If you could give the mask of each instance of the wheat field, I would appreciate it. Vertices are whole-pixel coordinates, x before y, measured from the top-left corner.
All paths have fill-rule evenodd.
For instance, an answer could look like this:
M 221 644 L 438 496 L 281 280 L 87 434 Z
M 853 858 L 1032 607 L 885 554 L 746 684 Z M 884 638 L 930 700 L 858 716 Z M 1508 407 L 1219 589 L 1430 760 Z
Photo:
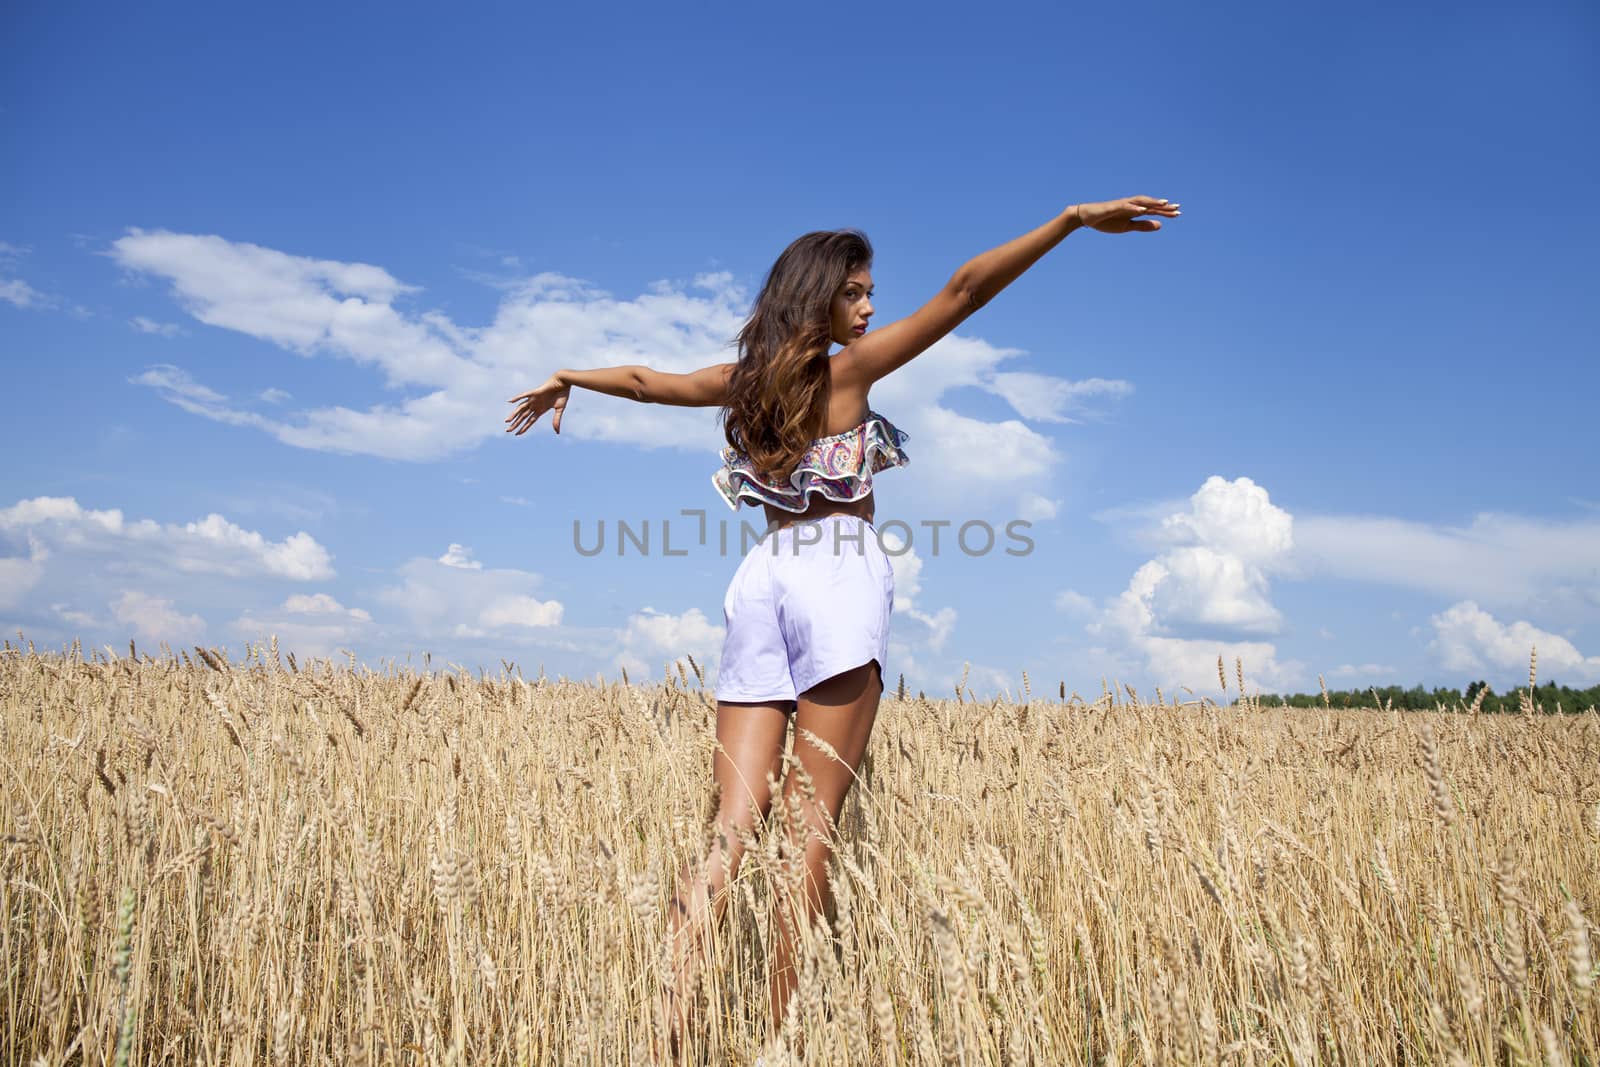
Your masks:
M 1593 1064 L 1600 1053 L 1594 919 L 1600 915 L 1600 714 L 1292 710 L 1140 701 L 1132 694 L 977 703 L 960 690 L 945 699 L 884 697 L 867 765 L 842 819 L 831 922 L 808 933 L 794 1010 L 763 1062 L 877 1064 Z M 695 669 L 652 684 L 599 684 L 471 673 L 280 662 L 275 648 L 252 647 L 246 659 L 37 652 L 8 646 L 0 659 L 0 874 L 0 1056 L 6 1064 L 625 1064 L 649 1062 L 656 1043 L 662 940 L 676 871 L 706 849 L 714 703 Z M 764 970 L 772 899 L 795 867 L 770 831 L 757 839 L 736 882 L 683 1062 L 749 1064 L 770 1039 Z

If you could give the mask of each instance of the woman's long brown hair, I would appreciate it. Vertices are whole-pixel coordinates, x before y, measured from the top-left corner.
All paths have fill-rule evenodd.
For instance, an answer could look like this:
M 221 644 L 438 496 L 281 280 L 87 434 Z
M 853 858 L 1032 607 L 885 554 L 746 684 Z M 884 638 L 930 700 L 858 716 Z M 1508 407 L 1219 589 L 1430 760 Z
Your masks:
M 873 251 L 865 235 L 855 230 L 809 232 L 791 243 L 773 265 L 757 298 L 750 317 L 736 338 L 740 356 L 728 381 L 728 400 L 721 413 L 728 445 L 749 457 L 757 473 L 779 485 L 787 485 L 804 451 L 825 427 L 830 390 L 828 352 L 831 341 L 831 300 L 853 271 L 871 265 Z

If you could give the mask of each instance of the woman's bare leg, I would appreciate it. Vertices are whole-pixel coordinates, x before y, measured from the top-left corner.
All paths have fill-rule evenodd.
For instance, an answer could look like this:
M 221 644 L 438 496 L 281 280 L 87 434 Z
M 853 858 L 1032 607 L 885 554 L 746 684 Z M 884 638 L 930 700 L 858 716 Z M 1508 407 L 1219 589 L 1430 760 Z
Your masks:
M 740 832 L 752 833 L 770 809 L 771 797 L 767 776 L 780 777 L 791 701 L 774 704 L 718 703 L 717 736 L 719 747 L 713 758 L 713 774 L 719 800 L 711 848 L 702 859 L 689 863 L 679 876 L 678 889 L 669 907 L 667 944 L 673 973 L 665 1006 L 670 1035 L 676 1038 L 687 1024 L 694 973 L 703 959 L 707 930 L 720 919 L 727 903 L 723 895 L 729 875 L 736 874 L 745 852 Z
M 814 787 L 815 801 L 806 795 L 797 774 L 790 772 L 784 785 L 784 803 L 791 808 L 799 802 L 806 838 L 804 853 L 804 904 L 808 919 L 816 917 L 832 900 L 825 872 L 833 850 L 828 825 L 837 826 L 844 803 L 866 751 L 882 691 L 881 673 L 876 660 L 834 676 L 801 694 L 797 703 L 794 753 Z M 773 949 L 768 979 L 774 1031 L 781 1027 L 789 1000 L 797 982 L 795 933 L 798 917 L 782 891 L 776 895 Z M 808 731 L 832 747 L 838 758 L 809 741 L 801 731 Z M 819 803 L 826 812 L 826 820 L 818 809 Z

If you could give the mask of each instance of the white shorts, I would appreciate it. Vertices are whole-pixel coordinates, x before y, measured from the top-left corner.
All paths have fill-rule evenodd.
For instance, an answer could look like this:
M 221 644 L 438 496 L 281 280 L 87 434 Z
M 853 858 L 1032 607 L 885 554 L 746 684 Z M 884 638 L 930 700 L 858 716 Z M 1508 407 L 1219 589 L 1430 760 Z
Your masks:
M 724 600 L 726 632 L 715 691 L 718 701 L 765 702 L 790 701 L 823 680 L 876 659 L 882 684 L 894 594 L 894 572 L 874 527 L 860 516 L 837 513 L 787 526 L 768 534 L 748 552 L 734 575 Z

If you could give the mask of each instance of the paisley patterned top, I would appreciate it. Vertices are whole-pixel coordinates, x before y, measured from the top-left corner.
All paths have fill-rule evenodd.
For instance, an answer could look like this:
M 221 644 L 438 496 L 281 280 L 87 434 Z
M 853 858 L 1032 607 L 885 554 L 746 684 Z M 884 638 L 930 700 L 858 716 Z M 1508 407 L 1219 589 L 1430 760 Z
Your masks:
M 866 419 L 850 431 L 815 439 L 803 454 L 787 486 L 777 486 L 759 476 L 746 456 L 727 446 L 720 451 L 725 465 L 712 476 L 713 484 L 732 510 L 737 511 L 742 500 L 749 499 L 754 505 L 769 504 L 797 514 L 806 510 L 812 493 L 837 502 L 857 501 L 871 494 L 873 474 L 888 468 L 907 465 L 910 459 L 899 446 L 910 437 L 882 415 L 869 409 Z

